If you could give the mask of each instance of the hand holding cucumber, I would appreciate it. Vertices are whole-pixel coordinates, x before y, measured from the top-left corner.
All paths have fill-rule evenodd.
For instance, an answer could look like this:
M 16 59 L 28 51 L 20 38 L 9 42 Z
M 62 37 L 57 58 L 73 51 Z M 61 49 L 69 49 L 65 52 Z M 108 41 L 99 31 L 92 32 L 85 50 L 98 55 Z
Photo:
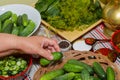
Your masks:
M 5 45 L 0 45 L 0 56 L 4 56 L 9 55 L 14 51 L 18 50 L 16 51 L 22 51 L 23 53 L 32 54 L 36 54 L 43 57 L 47 58 L 48 60 L 52 60 L 53 58 L 52 54 L 50 53 L 55 52 L 59 52 L 60 50 L 58 45 L 56 41 L 45 37 L 39 36 L 23 37 L 18 36 L 10 34 L 0 33 L 0 44 L 4 44 Z M 57 60 L 58 58 L 56 57 L 55 59 Z

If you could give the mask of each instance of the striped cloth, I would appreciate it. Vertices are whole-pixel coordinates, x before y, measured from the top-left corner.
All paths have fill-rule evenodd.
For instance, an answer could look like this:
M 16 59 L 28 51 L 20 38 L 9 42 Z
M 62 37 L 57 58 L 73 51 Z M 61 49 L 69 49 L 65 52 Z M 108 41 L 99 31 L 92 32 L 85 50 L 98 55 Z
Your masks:
M 101 24 L 95 27 L 94 29 L 93 29 L 87 33 L 84 36 L 82 36 L 82 38 L 92 37 L 92 38 L 96 38 L 96 39 L 109 39 L 103 34 L 103 28 L 104 28 L 104 25 L 103 24 Z M 22 80 L 33 80 L 33 77 L 35 73 L 39 69 L 40 66 L 39 64 L 35 64 L 33 63 L 33 65 L 30 71 L 29 74 L 26 74 L 26 78 Z M 109 49 L 113 49 L 113 47 L 112 47 L 110 42 L 97 42 L 97 44 L 95 44 L 94 48 L 93 48 L 93 51 L 96 51 L 97 49 L 100 49 L 100 48 L 109 48 Z M 119 66 L 120 66 L 120 59 L 118 57 L 117 60 L 115 61 L 115 64 L 117 64 L 117 66 L 119 67 L 120 70 L 120 67 Z M 57 39 L 60 40 L 60 38 L 58 37 L 58 35 L 52 35 L 57 38 Z M 43 26 L 41 27 L 42 29 L 41 29 L 42 31 L 39 31 L 42 32 L 44 28 Z M 41 33 L 36 33 L 40 35 Z M 58 38 L 59 38 L 59 39 Z

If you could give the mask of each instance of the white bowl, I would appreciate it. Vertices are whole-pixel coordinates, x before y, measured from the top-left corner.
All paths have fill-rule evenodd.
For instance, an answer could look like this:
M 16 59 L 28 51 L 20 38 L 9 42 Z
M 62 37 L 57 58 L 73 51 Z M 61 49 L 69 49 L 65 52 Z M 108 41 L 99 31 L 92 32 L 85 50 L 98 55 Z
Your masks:
M 18 14 L 16 15 L 21 15 L 25 13 L 26 14 L 28 15 L 28 19 L 32 20 L 35 24 L 36 26 L 36 27 L 32 33 L 27 36 L 31 36 L 39 27 L 41 22 L 41 16 L 39 12 L 33 7 L 28 5 L 22 4 L 11 4 L 9 5 L 0 6 L 0 15 L 7 11 L 13 11 L 11 12 Z
M 92 46 L 86 44 L 84 40 L 78 40 L 74 42 L 73 45 L 73 49 L 76 50 L 83 51 L 87 51 L 91 50 Z

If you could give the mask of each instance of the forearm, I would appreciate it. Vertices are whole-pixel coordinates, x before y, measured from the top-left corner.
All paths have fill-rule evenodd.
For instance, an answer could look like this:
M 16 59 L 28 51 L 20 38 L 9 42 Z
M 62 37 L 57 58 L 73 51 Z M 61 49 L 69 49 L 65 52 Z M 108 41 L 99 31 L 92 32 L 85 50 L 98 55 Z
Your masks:
M 16 46 L 18 45 L 18 41 L 17 43 L 18 40 L 18 37 L 14 35 L 8 34 L 0 33 L 0 52 L 8 50 L 18 48 Z

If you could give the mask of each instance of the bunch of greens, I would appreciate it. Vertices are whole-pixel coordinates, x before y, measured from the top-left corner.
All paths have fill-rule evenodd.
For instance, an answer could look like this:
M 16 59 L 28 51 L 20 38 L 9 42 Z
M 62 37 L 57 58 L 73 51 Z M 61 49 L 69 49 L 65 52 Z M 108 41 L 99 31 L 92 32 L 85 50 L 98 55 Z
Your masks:
M 89 25 L 93 24 L 94 23 L 101 18 L 102 14 L 102 9 L 98 0 L 38 0 L 38 1 L 35 5 L 35 7 L 40 13 L 42 17 L 42 19 L 49 23 L 50 25 L 58 29 L 65 30 L 72 30 L 76 29 L 83 30 L 89 27 Z

